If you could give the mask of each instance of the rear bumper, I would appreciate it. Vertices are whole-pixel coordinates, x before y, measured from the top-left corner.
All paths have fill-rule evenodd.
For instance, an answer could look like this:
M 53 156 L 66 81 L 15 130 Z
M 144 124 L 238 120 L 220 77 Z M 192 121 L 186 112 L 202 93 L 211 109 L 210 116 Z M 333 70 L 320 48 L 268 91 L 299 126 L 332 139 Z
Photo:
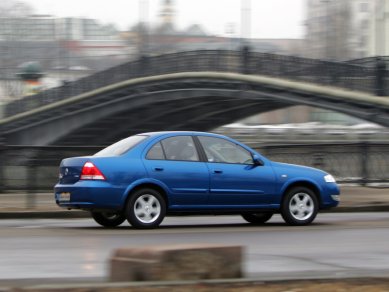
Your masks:
M 54 190 L 55 201 L 58 206 L 69 209 L 83 209 L 87 210 L 96 209 L 120 209 L 123 207 L 124 197 L 124 189 L 122 188 L 114 187 L 106 182 L 96 181 L 80 181 L 72 185 L 60 184 L 55 185 Z M 63 200 L 61 194 L 70 193 L 69 197 Z

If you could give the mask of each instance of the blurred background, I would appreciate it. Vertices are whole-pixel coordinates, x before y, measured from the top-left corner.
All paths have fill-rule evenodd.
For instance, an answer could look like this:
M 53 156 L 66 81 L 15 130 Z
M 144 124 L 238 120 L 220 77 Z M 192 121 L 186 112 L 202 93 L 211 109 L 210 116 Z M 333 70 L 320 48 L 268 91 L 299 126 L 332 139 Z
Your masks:
M 54 0 L 0 0 L 0 219 L 0 239 L 0 291 L 29 282 L 35 285 L 64 282 L 68 285 L 84 281 L 104 281 L 108 268 L 106 261 L 114 249 L 125 246 L 171 245 L 200 243 L 244 245 L 245 273 L 266 289 L 265 279 L 326 278 L 358 277 L 358 291 L 370 291 L 363 283 L 381 283 L 379 277 L 388 278 L 388 241 L 389 125 L 389 0 Z M 92 155 L 111 143 L 137 133 L 164 130 L 188 130 L 217 132 L 236 138 L 274 161 L 317 167 L 331 173 L 341 186 L 341 212 L 353 211 L 358 213 L 324 214 L 312 228 L 284 228 L 280 217 L 263 227 L 246 226 L 242 220 L 227 217 L 169 218 L 158 232 L 138 232 L 130 227 L 101 230 L 86 219 L 76 218 L 90 216 L 87 212 L 60 210 L 54 200 L 53 187 L 58 181 L 60 161 L 67 157 Z M 200 252 L 184 258 L 188 263 L 195 257 L 207 265 L 216 258 Z M 195 288 L 208 289 L 202 281 Z M 234 289 L 229 281 L 222 289 Z M 335 287 L 331 281 L 319 287 Z M 93 290 L 85 285 L 77 291 Z
M 93 140 L 93 135 L 83 135 L 73 143 L 57 138 L 50 142 L 16 143 L 7 138 L 9 118 L 37 107 L 85 92 L 89 83 L 92 90 L 100 87 L 94 83 L 97 79 L 119 74 L 119 66 L 134 66 L 143 60 L 161 55 L 172 56 L 181 52 L 226 50 L 241 55 L 243 47 L 265 60 L 285 60 L 285 67 L 279 66 L 280 77 L 292 62 L 328 62 L 323 64 L 337 64 L 365 72 L 366 78 L 373 78 L 367 91 L 375 91 L 374 73 L 380 68 L 385 83 L 389 50 L 389 0 L 262 0 L 258 1 L 242 0 L 215 1 L 195 0 L 177 0 L 99 1 L 97 6 L 96 1 L 1 0 L 0 7 L 0 117 L 3 121 L 1 154 L 3 158 L 0 174 L 2 190 L 28 190 L 35 191 L 50 188 L 56 180 L 58 163 L 66 156 L 92 154 L 109 142 Z M 343 182 L 372 183 L 386 183 L 388 178 L 389 153 L 389 129 L 383 125 L 313 104 L 305 105 L 296 103 L 277 110 L 259 111 L 217 127 L 208 126 L 207 130 L 228 135 L 243 141 L 273 159 L 325 168 Z M 66 87 L 82 83 L 81 89 L 74 87 L 72 93 L 66 92 Z M 143 131 L 142 126 L 129 129 L 128 134 Z M 342 76 L 344 82 L 356 76 Z M 108 129 L 97 129 L 96 136 Z M 235 55 L 231 54 L 226 60 L 232 60 Z M 115 139 L 124 138 L 120 133 Z M 159 75 L 154 72 L 145 75 Z M 389 95 L 382 91 L 379 95 Z

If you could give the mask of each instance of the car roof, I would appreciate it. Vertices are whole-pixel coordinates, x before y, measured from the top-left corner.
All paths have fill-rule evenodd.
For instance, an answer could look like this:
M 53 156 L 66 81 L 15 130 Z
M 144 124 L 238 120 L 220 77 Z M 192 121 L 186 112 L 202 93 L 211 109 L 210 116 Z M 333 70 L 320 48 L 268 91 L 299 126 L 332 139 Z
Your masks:
M 162 138 L 177 135 L 196 135 L 200 136 L 217 137 L 225 139 L 233 143 L 238 144 L 247 150 L 251 152 L 253 151 L 258 154 L 258 153 L 247 145 L 230 137 L 223 135 L 209 132 L 193 131 L 158 131 L 154 132 L 150 132 L 140 133 L 136 135 L 143 135 L 148 136 L 153 138 L 152 140 L 162 137 Z
M 157 136 L 167 135 L 171 134 L 188 135 L 203 135 L 208 136 L 223 137 L 228 138 L 226 136 L 214 133 L 207 132 L 191 131 L 159 131 L 155 132 L 149 132 L 136 134 L 138 135 Z

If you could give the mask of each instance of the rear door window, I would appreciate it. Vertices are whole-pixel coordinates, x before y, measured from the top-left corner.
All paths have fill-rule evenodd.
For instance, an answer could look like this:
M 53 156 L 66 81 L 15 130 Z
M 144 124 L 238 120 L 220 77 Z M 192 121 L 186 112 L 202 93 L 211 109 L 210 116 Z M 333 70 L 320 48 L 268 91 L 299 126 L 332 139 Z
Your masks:
M 153 160 L 165 160 L 164 150 L 163 152 L 162 146 L 160 142 L 158 142 L 149 150 L 146 156 L 146 159 Z
M 199 156 L 196 149 L 192 136 L 176 136 L 174 137 L 167 138 L 161 141 L 162 146 L 167 160 L 188 161 L 199 161 Z

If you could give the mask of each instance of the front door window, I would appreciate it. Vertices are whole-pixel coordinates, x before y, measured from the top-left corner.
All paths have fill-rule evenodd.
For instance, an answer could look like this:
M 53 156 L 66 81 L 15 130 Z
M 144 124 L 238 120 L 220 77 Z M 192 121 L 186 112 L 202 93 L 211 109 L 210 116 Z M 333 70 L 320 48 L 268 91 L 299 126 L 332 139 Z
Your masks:
M 253 164 L 253 160 L 250 152 L 242 147 L 224 139 L 212 137 L 200 136 L 199 139 L 205 151 L 207 158 L 208 162 L 224 163 L 241 164 Z

